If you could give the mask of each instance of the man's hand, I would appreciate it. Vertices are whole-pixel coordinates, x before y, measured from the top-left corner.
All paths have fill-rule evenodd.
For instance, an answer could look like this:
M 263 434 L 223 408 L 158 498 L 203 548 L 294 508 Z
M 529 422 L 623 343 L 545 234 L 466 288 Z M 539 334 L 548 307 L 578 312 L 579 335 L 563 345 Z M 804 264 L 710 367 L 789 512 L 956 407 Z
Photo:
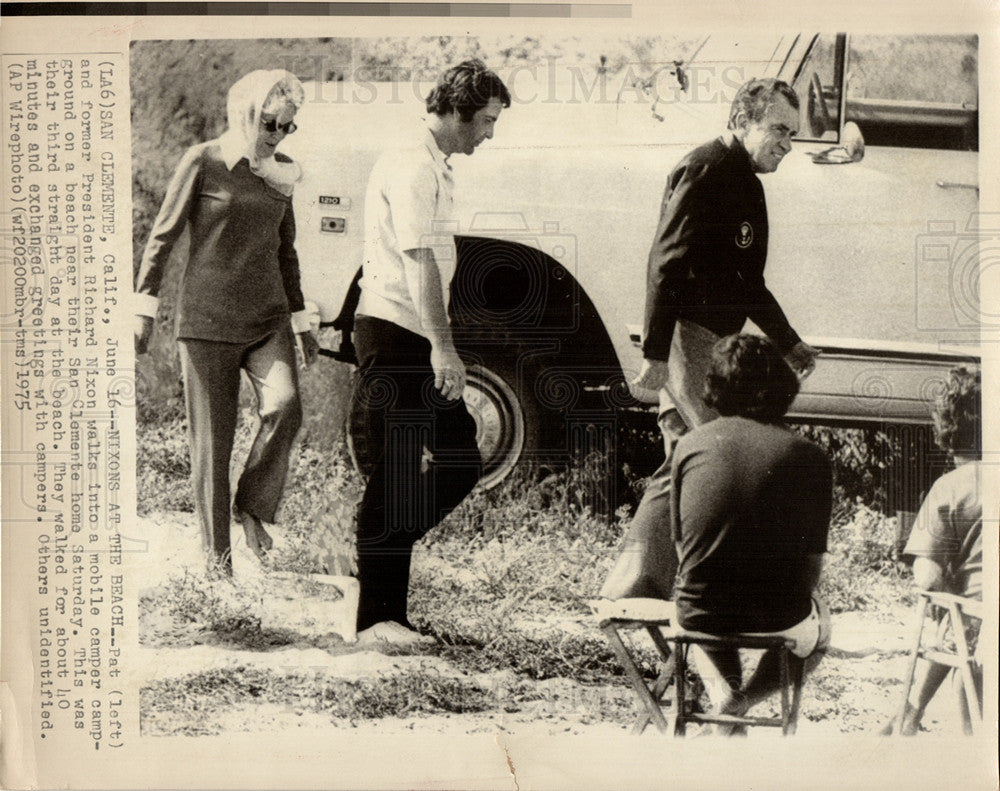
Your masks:
M 799 377 L 801 379 L 805 379 L 815 370 L 816 358 L 819 354 L 819 350 L 815 349 L 804 342 L 800 340 L 790 351 L 786 357 L 786 360 Z
M 318 358 L 319 344 L 311 330 L 306 332 L 297 333 L 298 346 L 302 356 L 302 367 L 307 368 L 312 366 Z
M 435 374 L 434 385 L 447 400 L 456 400 L 462 396 L 465 387 L 466 373 L 464 364 L 453 347 L 441 347 L 434 345 L 431 352 L 431 364 Z
M 644 359 L 641 369 L 637 377 L 633 380 L 632 384 L 639 388 L 657 391 L 663 388 L 666 384 L 668 377 L 668 362 L 659 360 Z
M 154 325 L 154 320 L 153 316 L 139 315 L 134 316 L 134 327 L 135 351 L 138 356 L 147 352 Z

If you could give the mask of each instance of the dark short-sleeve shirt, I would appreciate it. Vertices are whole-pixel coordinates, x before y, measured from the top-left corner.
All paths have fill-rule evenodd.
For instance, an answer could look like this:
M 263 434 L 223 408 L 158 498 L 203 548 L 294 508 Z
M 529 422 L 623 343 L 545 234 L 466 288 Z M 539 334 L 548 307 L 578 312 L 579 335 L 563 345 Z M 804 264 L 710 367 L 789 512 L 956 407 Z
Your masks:
M 764 281 L 769 229 L 764 189 L 742 144 L 732 136 L 707 142 L 682 159 L 668 176 L 659 222 L 648 259 L 643 351 L 647 359 L 668 360 L 674 326 L 679 318 L 692 321 L 721 336 L 739 332 L 750 317 L 785 354 L 800 340 Z
M 810 612 L 812 591 L 807 556 L 825 553 L 832 503 L 832 468 L 823 450 L 782 426 L 736 417 L 722 417 L 699 427 L 679 440 L 673 458 L 672 524 L 679 562 L 675 596 L 680 624 L 685 628 L 714 633 L 781 631 L 803 620 Z
M 982 599 L 982 525 L 981 462 L 968 462 L 939 478 L 932 487 L 918 513 L 903 554 L 928 558 L 940 566 L 944 574 L 944 589 L 954 594 L 977 599 Z
M 157 296 L 170 251 L 186 226 L 190 231 L 189 253 L 180 288 L 177 311 L 177 337 L 230 342 L 249 342 L 269 335 L 288 322 L 290 313 L 304 309 L 295 244 L 295 225 L 291 198 L 272 188 L 251 171 L 247 159 L 241 159 L 230 169 L 225 163 L 219 143 L 212 141 L 191 147 L 182 158 L 169 185 L 149 238 L 136 283 L 136 293 Z

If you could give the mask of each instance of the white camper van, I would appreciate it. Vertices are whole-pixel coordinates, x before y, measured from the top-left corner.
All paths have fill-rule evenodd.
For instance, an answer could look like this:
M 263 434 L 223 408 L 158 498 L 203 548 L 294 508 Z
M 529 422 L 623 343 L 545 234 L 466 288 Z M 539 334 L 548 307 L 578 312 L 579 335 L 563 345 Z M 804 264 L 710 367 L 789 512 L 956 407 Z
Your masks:
M 471 367 L 466 398 L 478 418 L 487 485 L 500 480 L 522 459 L 571 453 L 614 427 L 617 414 L 652 404 L 656 396 L 628 384 L 639 368 L 647 257 L 668 172 L 687 151 L 724 130 L 730 102 L 738 85 L 753 76 L 778 76 L 791 82 L 801 99 L 801 132 L 778 172 L 762 176 L 768 203 L 771 239 L 765 279 L 797 331 L 823 354 L 792 409 L 793 419 L 839 425 L 927 426 L 932 399 L 953 364 L 978 365 L 982 313 L 979 303 L 979 247 L 1000 229 L 980 220 L 978 209 L 978 106 L 977 39 L 973 36 L 863 36 L 778 33 L 750 40 L 707 37 L 689 59 L 607 74 L 550 61 L 504 73 L 515 100 L 499 121 L 496 134 L 470 158 L 455 155 L 458 272 L 452 286 L 451 313 L 458 349 Z M 362 264 L 364 193 L 370 169 L 381 150 L 415 140 L 428 84 L 325 80 L 312 75 L 312 100 L 301 110 L 303 131 L 285 144 L 308 176 L 295 195 L 304 290 L 326 324 L 335 323 L 349 342 L 352 285 Z

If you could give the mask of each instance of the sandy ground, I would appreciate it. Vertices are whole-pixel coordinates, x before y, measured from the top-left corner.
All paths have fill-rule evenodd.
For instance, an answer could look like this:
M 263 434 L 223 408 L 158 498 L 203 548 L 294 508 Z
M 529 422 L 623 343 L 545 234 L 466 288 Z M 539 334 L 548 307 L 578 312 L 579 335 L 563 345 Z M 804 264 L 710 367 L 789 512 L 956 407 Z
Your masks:
M 821 737 L 872 732 L 898 709 L 909 638 L 909 612 L 902 610 L 886 613 L 834 613 L 832 639 L 828 656 L 816 671 L 815 681 L 807 678 L 799 725 L 799 735 Z M 452 735 L 489 733 L 623 735 L 628 724 L 599 721 L 595 715 L 595 695 L 627 700 L 631 692 L 622 686 L 585 687 L 565 678 L 537 682 L 543 700 L 520 706 L 517 711 L 424 715 L 403 719 L 388 717 L 375 720 L 333 720 L 327 715 L 278 704 L 251 702 L 235 705 L 216 719 L 222 732 L 267 732 L 294 729 L 348 729 L 353 733 L 390 734 L 412 732 Z M 327 642 L 313 640 L 260 651 L 213 644 L 173 647 L 160 641 L 159 646 L 143 648 L 138 673 L 142 684 L 173 679 L 210 669 L 248 667 L 280 673 L 314 674 L 324 679 L 378 679 L 419 671 L 475 683 L 496 691 L 517 680 L 511 671 L 469 675 L 439 655 L 391 655 L 378 649 L 345 643 L 335 632 L 349 632 L 348 615 L 339 611 L 325 627 Z M 129 555 L 144 591 L 185 569 L 198 569 L 202 561 L 196 525 L 190 513 L 153 514 L 139 521 L 138 530 L 146 545 Z M 930 706 L 923 724 L 932 734 L 956 734 L 958 723 L 951 696 L 945 687 Z M 264 573 L 239 538 L 234 545 L 236 580 L 259 585 Z M 596 630 L 596 621 L 581 617 L 572 623 L 553 623 L 548 626 L 565 630 Z M 775 729 L 751 729 L 750 739 L 770 739 L 780 735 Z M 296 612 L 283 613 L 285 627 L 296 627 Z M 659 738 L 652 728 L 640 738 Z M 417 554 L 414 563 L 428 560 Z M 159 721 L 153 732 L 163 732 Z M 143 711 L 144 731 L 148 723 Z

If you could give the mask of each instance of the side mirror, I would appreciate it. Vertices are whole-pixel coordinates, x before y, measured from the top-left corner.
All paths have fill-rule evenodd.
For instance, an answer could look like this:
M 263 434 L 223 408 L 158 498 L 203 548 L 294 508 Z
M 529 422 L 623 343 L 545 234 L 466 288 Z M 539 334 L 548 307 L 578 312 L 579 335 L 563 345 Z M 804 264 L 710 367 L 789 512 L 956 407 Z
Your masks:
M 851 158 L 852 163 L 860 161 L 864 158 L 865 150 L 865 144 L 862 132 L 855 122 L 851 121 L 846 123 L 843 128 L 841 141 L 843 147 Z
M 864 157 L 865 151 L 864 139 L 861 131 L 855 122 L 847 122 L 843 128 L 841 136 L 841 145 L 809 154 L 814 164 L 847 164 L 861 161 Z

